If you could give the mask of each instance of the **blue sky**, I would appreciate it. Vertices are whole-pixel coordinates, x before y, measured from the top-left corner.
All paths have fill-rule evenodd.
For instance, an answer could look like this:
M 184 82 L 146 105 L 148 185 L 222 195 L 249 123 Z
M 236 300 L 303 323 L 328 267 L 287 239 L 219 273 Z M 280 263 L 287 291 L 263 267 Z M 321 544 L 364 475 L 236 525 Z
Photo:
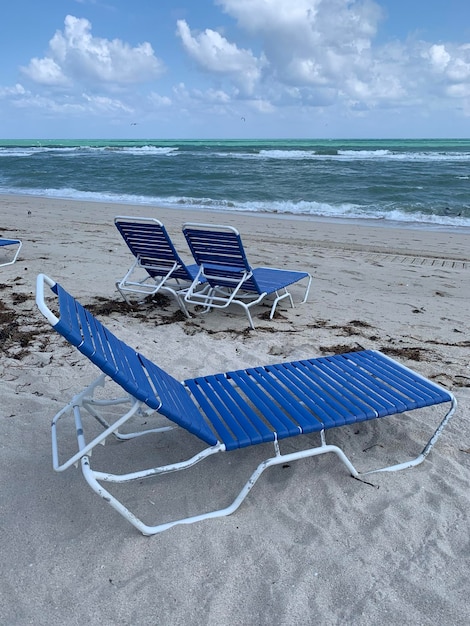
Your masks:
M 470 137 L 470 0 L 140 0 L 17 0 L 1 4 L 0 138 L 167 138 L 371 138 Z

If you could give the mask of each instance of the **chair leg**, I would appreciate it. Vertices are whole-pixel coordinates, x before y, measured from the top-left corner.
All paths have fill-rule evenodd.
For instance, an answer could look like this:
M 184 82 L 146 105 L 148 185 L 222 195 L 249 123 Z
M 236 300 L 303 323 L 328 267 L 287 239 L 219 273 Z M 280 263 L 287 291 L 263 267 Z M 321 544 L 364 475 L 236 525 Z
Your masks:
M 93 397 L 95 389 L 99 386 L 104 387 L 106 378 L 105 374 L 101 374 L 97 379 L 75 397 L 53 417 L 51 427 L 53 468 L 60 473 L 76 463 L 85 455 L 91 454 L 94 448 L 99 444 L 103 444 L 108 437 L 112 435 L 119 440 L 126 440 L 141 436 L 145 434 L 165 432 L 174 428 L 174 425 L 152 428 L 131 433 L 122 433 L 118 430 L 137 413 L 141 412 L 154 414 L 153 410 L 146 411 L 146 406 L 140 401 L 128 396 L 106 400 L 98 400 Z M 62 463 L 59 459 L 58 422 L 69 413 L 74 418 L 78 450 Z M 89 443 L 86 442 L 82 422 L 81 408 L 85 410 L 102 426 L 103 431 L 92 439 Z M 106 407 L 130 404 L 130 408 L 113 423 L 109 424 L 97 410 L 98 407 Z
M 453 397 L 450 408 L 419 455 L 414 459 L 401 463 L 367 471 L 361 473 L 362 476 L 374 473 L 393 471 L 397 471 L 414 467 L 423 462 L 430 452 L 443 430 L 449 420 L 453 414 L 457 406 L 457 400 Z
M 413 460 L 379 469 L 359 472 L 345 454 L 342 449 L 335 445 L 327 444 L 324 431 L 320 432 L 321 441 L 319 446 L 286 454 L 281 454 L 278 441 L 274 440 L 275 455 L 260 463 L 230 505 L 220 509 L 151 526 L 145 523 L 135 515 L 104 487 L 100 482 L 117 483 L 124 483 L 189 468 L 209 456 L 219 452 L 225 451 L 225 446 L 221 444 L 207 448 L 186 461 L 180 462 L 165 466 L 152 468 L 123 475 L 117 475 L 91 470 L 89 458 L 86 454 L 80 458 L 83 475 L 90 487 L 113 508 L 144 535 L 149 536 L 162 532 L 180 524 L 190 524 L 207 519 L 228 516 L 237 510 L 248 495 L 264 471 L 271 466 L 292 462 L 299 459 L 312 457 L 330 453 L 334 453 L 344 465 L 351 476 L 360 480 L 365 476 L 374 472 L 395 471 L 412 467 L 422 462 L 429 453 L 455 410 L 457 402 L 454 398 L 448 411 L 436 429 L 420 455 Z
M 290 302 L 292 308 L 295 308 L 293 300 L 291 294 L 285 288 L 285 294 L 284 292 L 281 296 L 277 290 L 276 293 L 276 297 L 273 303 L 270 314 L 270 319 L 272 319 L 274 315 L 277 305 L 280 301 L 286 298 L 288 298 Z
M 271 457 L 260 463 L 231 504 L 224 508 L 152 526 L 146 524 L 136 516 L 115 497 L 100 484 L 99 480 L 116 483 L 121 483 L 187 468 L 198 462 L 207 456 L 224 450 L 223 446 L 215 446 L 200 453 L 188 461 L 171 466 L 157 468 L 124 476 L 118 476 L 96 472 L 91 469 L 88 456 L 82 457 L 81 464 L 83 474 L 90 487 L 114 509 L 144 535 L 149 536 L 162 532 L 180 524 L 190 524 L 207 519 L 211 519 L 230 515 L 236 511 L 248 495 L 264 471 L 272 466 L 291 462 L 298 459 L 306 458 L 328 453 L 335 453 L 353 477 L 358 477 L 359 473 L 339 447 L 322 443 L 320 446 L 288 454 L 281 454 L 276 440 L 275 443 L 275 456 Z
M 312 279 L 312 277 L 309 273 L 308 275 L 308 280 L 307 285 L 304 296 L 303 301 L 302 299 L 301 304 L 305 303 L 307 300 L 309 293 L 311 285 Z
M 8 245 L 2 246 L 2 248 L 4 247 L 17 246 L 12 259 L 9 261 L 2 263 L 0 263 L 0 267 L 11 265 L 15 263 L 22 247 L 22 242 L 18 240 L 13 243 L 9 243 Z

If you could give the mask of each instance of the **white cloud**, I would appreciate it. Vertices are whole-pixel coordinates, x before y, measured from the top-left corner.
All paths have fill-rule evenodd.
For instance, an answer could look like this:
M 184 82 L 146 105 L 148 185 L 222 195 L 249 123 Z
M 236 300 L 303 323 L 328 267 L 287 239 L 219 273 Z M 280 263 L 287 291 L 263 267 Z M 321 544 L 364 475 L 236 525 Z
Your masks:
M 449 68 L 448 72 L 448 76 L 450 80 L 457 82 L 461 82 L 468 83 L 470 76 L 470 62 L 466 61 L 461 58 L 456 58 Z
M 54 86 L 65 85 L 69 82 L 58 64 L 51 57 L 46 57 L 42 59 L 33 58 L 27 67 L 23 68 L 24 73 L 35 82 L 44 85 Z
M 90 21 L 67 15 L 63 27 L 51 38 L 46 55 L 34 57 L 22 70 L 28 81 L 0 89 L 3 110 L 7 106 L 42 109 L 47 113 L 96 115 L 98 119 L 124 119 L 131 114 L 147 120 L 178 120 L 180 115 L 196 125 L 231 118 L 238 119 L 247 112 L 259 121 L 264 117 L 312 120 L 318 116 L 342 117 L 349 120 L 373 112 L 377 120 L 381 109 L 388 112 L 415 109 L 421 117 L 438 110 L 459 111 L 458 115 L 470 115 L 470 43 L 462 45 L 446 42 L 423 41 L 411 36 L 407 40 L 379 43 L 377 37 L 384 16 L 378 0 L 213 0 L 229 18 L 223 31 L 216 23 L 206 23 L 204 29 L 196 31 L 186 19 L 177 21 L 174 42 L 190 61 L 191 74 L 167 72 L 157 91 L 154 83 L 166 69 L 148 41 L 134 46 L 120 39 L 108 39 L 95 36 Z M 167 44 L 168 67 L 182 68 L 176 52 Z M 37 94 L 30 92 L 32 81 L 36 84 Z
M 82 102 L 78 102 L 74 100 L 63 99 L 59 100 L 39 94 L 35 94 L 30 92 L 24 92 L 23 97 L 12 100 L 12 107 L 30 112 L 35 110 L 40 112 L 46 116 L 59 116 L 63 115 L 69 117 L 75 115 L 79 117 L 90 112 L 90 107 L 85 106 Z
M 121 100 L 99 95 L 91 95 L 87 93 L 81 93 L 74 96 L 67 95 L 55 96 L 32 92 L 24 88 L 21 84 L 17 83 L 14 87 L 0 88 L 0 99 L 9 102 L 12 107 L 16 109 L 40 111 L 46 115 L 62 115 L 79 117 L 85 115 L 120 114 L 134 113 L 134 108 Z
M 165 108 L 171 106 L 172 102 L 170 98 L 166 96 L 162 96 L 154 92 L 153 92 L 149 94 L 149 100 L 153 106 L 157 107 L 158 108 Z
M 26 92 L 25 88 L 19 82 L 12 87 L 10 87 L 0 88 L 0 97 L 25 96 Z
M 204 98 L 211 102 L 221 104 L 226 104 L 232 101 L 232 97 L 228 93 L 224 91 L 219 89 L 219 90 L 210 89 L 204 94 Z
M 246 92 L 265 100 L 269 90 L 277 92 L 279 98 L 282 91 L 286 92 L 292 87 L 312 89 L 311 93 L 305 92 L 311 102 L 312 96 L 322 102 L 332 97 L 332 89 L 338 96 L 350 85 L 373 81 L 377 73 L 372 54 L 372 42 L 382 15 L 380 7 L 371 0 L 357 1 L 343 0 L 239 0 L 216 0 L 224 11 L 236 20 L 239 27 L 263 46 L 263 51 L 257 59 L 250 50 L 242 50 L 214 31 L 207 29 L 197 36 L 193 36 L 186 21 L 178 21 L 178 32 L 188 53 L 207 72 L 225 76 L 237 85 L 243 78 L 252 86 Z M 353 96 L 358 89 L 352 87 Z M 372 87 L 371 92 L 378 91 Z
M 271 0 L 267 3 L 263 0 L 217 0 L 228 14 L 236 19 L 241 28 L 256 37 L 262 37 L 265 53 L 274 70 L 283 80 L 296 82 L 302 79 L 307 82 L 327 81 L 334 77 L 343 62 L 350 67 L 356 63 L 363 64 L 361 55 L 371 47 L 371 41 L 376 34 L 382 11 L 374 1 L 354 2 L 347 0 Z M 299 73 L 298 68 L 304 68 Z
M 309 106 L 325 106 L 337 101 L 354 110 L 395 106 L 401 102 L 406 106 L 427 104 L 430 96 L 442 101 L 450 96 L 463 98 L 470 78 L 470 45 L 454 46 L 417 41 L 411 38 L 404 42 L 390 42 L 380 46 L 374 41 L 384 15 L 380 5 L 372 0 L 215 0 L 223 11 L 233 18 L 244 35 L 252 38 L 262 49 L 257 58 L 250 50 L 242 49 L 215 31 L 207 29 L 195 36 L 185 21 L 178 22 L 178 33 L 188 54 L 206 72 L 239 86 L 245 76 L 245 96 L 278 105 L 296 102 Z
M 177 20 L 177 33 L 190 57 L 203 69 L 214 74 L 227 76 L 247 93 L 251 93 L 255 87 L 260 77 L 263 62 L 255 57 L 250 50 L 241 49 L 213 30 L 207 29 L 195 36 L 191 32 L 189 27 L 185 20 Z
M 428 90 L 436 96 L 462 100 L 463 108 L 468 112 L 470 108 L 470 45 L 465 45 L 439 44 L 426 46 L 422 52 L 421 56 L 424 61 L 424 66 L 422 70 L 426 78 L 426 82 L 429 86 Z
M 451 58 L 444 45 L 432 45 L 429 49 L 427 55 L 429 59 L 432 66 L 438 71 L 443 71 L 448 65 Z
M 22 68 L 25 74 L 36 83 L 52 86 L 68 86 L 83 85 L 116 88 L 153 80 L 163 72 L 163 63 L 155 57 L 152 46 L 146 42 L 134 47 L 118 39 L 110 40 L 93 36 L 91 32 L 91 22 L 69 15 L 65 19 L 65 27 L 63 31 L 57 31 L 49 43 L 49 54 L 41 59 L 33 58 L 27 67 Z
M 209 105 L 230 105 L 233 101 L 233 96 L 225 91 L 220 89 L 211 89 L 203 90 L 195 88 L 192 89 L 187 87 L 184 83 L 180 83 L 173 88 L 174 98 L 179 104 L 186 107 L 190 107 L 195 104 L 204 106 Z
M 274 112 L 275 108 L 272 103 L 266 100 L 260 99 L 254 99 L 247 103 L 250 108 L 255 111 L 265 114 Z
M 91 109 L 95 112 L 121 112 L 132 113 L 133 109 L 125 104 L 119 100 L 103 96 L 91 96 L 85 93 L 81 95 L 85 101 L 89 104 Z

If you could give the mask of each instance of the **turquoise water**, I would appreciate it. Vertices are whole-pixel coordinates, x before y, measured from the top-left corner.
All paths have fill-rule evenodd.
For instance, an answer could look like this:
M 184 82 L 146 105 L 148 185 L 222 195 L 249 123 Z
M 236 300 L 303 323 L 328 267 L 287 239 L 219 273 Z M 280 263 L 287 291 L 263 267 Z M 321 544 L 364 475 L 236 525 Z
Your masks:
M 62 198 L 212 210 L 259 212 L 347 219 L 371 219 L 420 224 L 470 227 L 470 140 L 278 140 L 216 141 L 104 140 L 0 141 L 0 193 L 16 193 Z

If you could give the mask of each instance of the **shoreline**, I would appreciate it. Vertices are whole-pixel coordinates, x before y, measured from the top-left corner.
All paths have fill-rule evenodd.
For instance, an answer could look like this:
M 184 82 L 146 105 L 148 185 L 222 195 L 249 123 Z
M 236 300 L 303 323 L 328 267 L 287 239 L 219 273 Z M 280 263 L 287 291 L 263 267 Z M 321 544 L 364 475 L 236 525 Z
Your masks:
M 141 202 L 139 203 L 105 200 L 101 200 L 81 198 L 62 198 L 55 196 L 28 194 L 14 194 L 7 192 L 0 192 L 0 200 L 4 198 L 19 198 L 37 200 L 47 200 L 53 202 L 66 202 L 101 205 L 106 204 L 125 207 L 138 207 L 142 209 L 141 215 L 145 214 L 145 209 L 156 209 L 164 211 L 183 211 L 196 214 L 243 216 L 242 218 L 256 216 L 268 219 L 313 221 L 337 224 L 383 228 L 410 230 L 427 230 L 435 232 L 460 232 L 464 234 L 470 234 L 470 225 L 455 225 L 416 221 L 394 220 L 383 217 L 372 218 L 368 217 L 360 218 L 356 216 L 350 218 L 343 216 L 326 216 L 311 214 L 300 214 L 290 213 L 246 211 L 237 209 L 233 210 L 221 208 L 204 208 L 185 206 L 167 206 Z
M 18 220 L 23 220 L 24 236 L 34 237 L 39 229 L 49 222 L 51 230 L 65 221 L 80 228 L 84 225 L 98 224 L 103 230 L 102 236 L 112 237 L 114 244 L 120 245 L 121 241 L 113 223 L 114 216 L 121 215 L 155 217 L 163 222 L 172 236 L 185 250 L 187 246 L 181 232 L 183 223 L 194 221 L 209 223 L 225 223 L 238 229 L 244 241 L 249 242 L 256 248 L 262 240 L 277 240 L 289 242 L 294 238 L 298 245 L 311 245 L 313 258 L 315 248 L 345 251 L 436 258 L 447 258 L 470 263 L 470 247 L 467 233 L 457 229 L 449 230 L 392 226 L 365 220 L 351 221 L 332 218 L 308 218 L 246 212 L 218 212 L 189 209 L 102 202 L 52 199 L 40 196 L 0 195 L 0 236 L 1 228 L 21 239 L 22 229 L 18 227 Z M 264 259 L 263 264 L 269 264 L 269 259 Z

